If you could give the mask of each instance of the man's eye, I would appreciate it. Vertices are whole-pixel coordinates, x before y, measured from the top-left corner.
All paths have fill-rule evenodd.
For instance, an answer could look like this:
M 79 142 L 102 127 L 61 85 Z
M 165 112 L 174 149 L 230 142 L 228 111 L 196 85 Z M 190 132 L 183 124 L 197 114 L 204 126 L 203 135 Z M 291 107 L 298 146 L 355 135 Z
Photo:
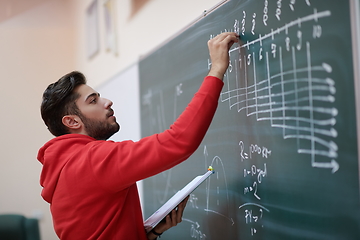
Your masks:
M 96 103 L 96 99 L 92 99 L 90 103 Z

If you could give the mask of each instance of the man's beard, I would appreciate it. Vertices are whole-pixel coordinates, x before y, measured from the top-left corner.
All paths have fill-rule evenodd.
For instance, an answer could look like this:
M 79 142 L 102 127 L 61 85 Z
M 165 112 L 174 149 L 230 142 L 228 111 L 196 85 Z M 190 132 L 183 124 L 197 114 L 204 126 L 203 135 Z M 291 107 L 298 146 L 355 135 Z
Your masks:
M 120 127 L 120 125 L 116 122 L 113 123 L 115 124 L 111 124 L 105 121 L 99 121 L 90 119 L 83 116 L 81 116 L 81 119 L 85 127 L 87 134 L 97 140 L 105 140 L 109 139 L 112 135 L 119 131 Z

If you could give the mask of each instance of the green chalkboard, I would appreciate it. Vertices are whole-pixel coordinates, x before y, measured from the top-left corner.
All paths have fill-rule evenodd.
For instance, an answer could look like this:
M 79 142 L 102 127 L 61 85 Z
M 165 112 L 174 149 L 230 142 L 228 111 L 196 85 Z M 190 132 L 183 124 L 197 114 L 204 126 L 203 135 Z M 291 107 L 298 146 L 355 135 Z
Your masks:
M 160 132 L 168 128 L 185 108 L 200 85 L 210 66 L 207 44 L 209 39 L 225 31 L 237 31 L 240 35 L 243 43 L 234 45 L 229 51 L 230 65 L 224 79 L 224 86 L 219 101 L 219 106 L 210 128 L 198 150 L 186 161 L 172 169 L 144 181 L 144 218 L 148 217 L 168 199 L 197 175 L 203 174 L 211 164 L 217 172 L 191 195 L 181 224 L 164 233 L 162 239 L 180 239 L 259 240 L 312 239 L 331 240 L 360 239 L 359 170 L 354 71 L 358 68 L 353 61 L 354 44 L 352 40 L 350 9 L 351 2 L 342 0 L 272 0 L 234 0 L 226 2 L 209 12 L 189 27 L 139 61 L 141 118 L 141 132 L 143 137 Z

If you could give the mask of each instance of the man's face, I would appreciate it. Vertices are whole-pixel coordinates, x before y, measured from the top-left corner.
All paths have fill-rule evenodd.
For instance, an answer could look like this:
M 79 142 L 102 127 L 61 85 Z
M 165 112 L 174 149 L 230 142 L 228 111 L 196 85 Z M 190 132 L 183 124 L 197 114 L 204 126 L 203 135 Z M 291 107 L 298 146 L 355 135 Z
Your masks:
M 74 90 L 80 94 L 80 96 L 76 102 L 76 104 L 82 114 L 79 116 L 84 125 L 86 131 L 88 135 L 98 140 L 105 140 L 111 137 L 115 133 L 119 131 L 120 125 L 116 121 L 115 115 L 113 116 L 114 112 L 111 107 L 113 103 L 110 100 L 100 97 L 100 94 L 93 89 L 87 85 L 80 85 Z

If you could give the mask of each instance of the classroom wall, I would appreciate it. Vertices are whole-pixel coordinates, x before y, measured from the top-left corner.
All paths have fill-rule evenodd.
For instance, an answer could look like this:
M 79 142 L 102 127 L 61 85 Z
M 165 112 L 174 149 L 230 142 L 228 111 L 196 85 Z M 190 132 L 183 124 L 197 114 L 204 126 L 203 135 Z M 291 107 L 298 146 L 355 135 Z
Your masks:
M 52 229 L 52 223 L 48 204 L 40 198 L 41 189 L 39 185 L 40 163 L 36 161 L 37 150 L 43 143 L 52 137 L 48 132 L 42 122 L 39 109 L 42 93 L 50 81 L 54 81 L 54 77 L 73 69 L 75 64 L 74 53 L 74 30 L 72 26 L 72 14 L 67 14 L 71 9 L 70 1 L 54 0 L 42 3 L 20 14 L 0 23 L 0 64 L 1 72 L 0 79 L 2 104 L 0 104 L 1 119 L 0 130 L 1 134 L 0 143 L 1 147 L 0 168 L 0 213 L 16 213 L 23 214 L 29 217 L 37 216 L 41 218 L 41 232 L 43 239 L 56 239 Z
M 158 0 L 150 0 L 131 18 L 131 0 L 120 0 L 116 1 L 118 43 L 118 55 L 107 52 L 104 46 L 103 31 L 103 15 L 99 14 L 99 27 L 100 43 L 99 52 L 91 58 L 86 57 L 86 10 L 92 0 L 48 0 L 43 2 L 36 1 L 35 5 L 27 10 L 8 19 L 0 21 L 0 54 L 2 102 L 0 106 L 2 121 L 0 128 L 2 135 L 0 142 L 1 146 L 0 171 L 0 213 L 17 213 L 39 218 L 42 238 L 48 240 L 57 239 L 53 230 L 49 206 L 40 196 L 39 175 L 42 167 L 36 160 L 37 150 L 48 140 L 52 138 L 51 134 L 47 131 L 41 119 L 39 108 L 42 93 L 46 87 L 66 73 L 75 69 L 83 71 L 88 78 L 88 84 L 96 88 L 114 76 L 138 61 L 139 57 L 148 53 L 157 46 L 171 37 L 192 21 L 201 15 L 204 10 L 212 7 L 217 4 L 220 0 L 184 0 L 180 1 Z M 129 79 L 128 85 L 133 86 L 136 82 Z M 126 89 L 119 89 L 119 94 L 125 93 Z M 137 133 L 140 126 L 133 126 Z M 98 3 L 101 8 L 103 0 L 99 0 Z M 127 103 L 113 103 L 122 105 Z
M 105 80 L 110 78 L 116 74 L 121 70 L 138 61 L 140 57 L 148 53 L 186 27 L 203 14 L 204 10 L 209 9 L 223 1 L 220 0 L 186 0 L 180 1 L 158 0 L 150 0 L 131 18 L 131 0 L 118 0 L 116 8 L 117 28 L 118 40 L 117 38 L 118 52 L 117 56 L 110 52 L 106 51 L 105 47 L 104 26 L 104 15 L 102 11 L 102 5 L 99 3 L 99 14 L 100 50 L 97 55 L 90 59 L 86 57 L 86 25 L 86 15 L 85 11 L 93 0 L 84 0 L 73 3 L 77 13 L 76 27 L 77 29 L 76 51 L 77 55 L 76 60 L 77 68 L 86 73 L 89 78 L 89 84 L 96 87 Z

